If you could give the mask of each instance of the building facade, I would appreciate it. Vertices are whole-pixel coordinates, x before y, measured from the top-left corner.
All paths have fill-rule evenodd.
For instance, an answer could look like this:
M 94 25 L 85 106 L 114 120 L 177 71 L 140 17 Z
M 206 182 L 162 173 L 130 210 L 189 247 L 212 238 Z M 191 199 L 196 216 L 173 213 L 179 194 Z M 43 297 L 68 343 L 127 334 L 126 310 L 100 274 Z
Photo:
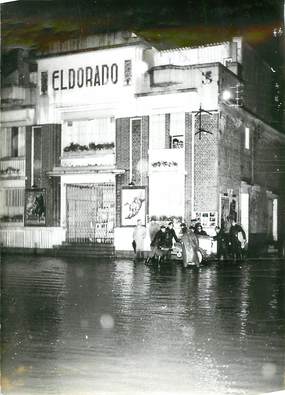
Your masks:
M 37 59 L 36 82 L 30 107 L 24 100 L 16 108 L 14 102 L 3 109 L 2 125 L 1 184 L 2 211 L 1 216 L 1 242 L 5 247 L 48 248 L 64 243 L 112 244 L 118 254 L 131 250 L 132 232 L 138 218 L 147 226 L 151 220 L 200 221 L 209 234 L 213 234 L 216 224 L 228 228 L 230 215 L 243 225 L 254 251 L 268 243 L 280 241 L 284 222 L 284 178 L 282 170 L 278 164 L 284 155 L 285 136 L 271 127 L 270 68 L 259 60 L 254 52 L 239 38 L 209 46 L 159 51 L 132 33 L 119 33 L 111 35 L 101 35 L 54 45 Z

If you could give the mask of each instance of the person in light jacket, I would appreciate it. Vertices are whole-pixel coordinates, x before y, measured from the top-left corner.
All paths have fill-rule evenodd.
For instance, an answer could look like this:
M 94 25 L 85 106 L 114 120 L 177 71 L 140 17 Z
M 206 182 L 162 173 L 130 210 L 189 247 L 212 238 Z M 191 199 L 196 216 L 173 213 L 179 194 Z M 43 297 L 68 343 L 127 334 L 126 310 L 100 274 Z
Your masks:
M 195 265 L 199 267 L 202 255 L 201 254 L 199 248 L 199 242 L 197 237 L 195 233 L 190 229 L 188 231 L 186 224 L 182 223 L 181 226 L 181 231 L 182 235 L 181 240 L 182 246 L 182 250 L 183 264 L 185 268 L 189 265 Z

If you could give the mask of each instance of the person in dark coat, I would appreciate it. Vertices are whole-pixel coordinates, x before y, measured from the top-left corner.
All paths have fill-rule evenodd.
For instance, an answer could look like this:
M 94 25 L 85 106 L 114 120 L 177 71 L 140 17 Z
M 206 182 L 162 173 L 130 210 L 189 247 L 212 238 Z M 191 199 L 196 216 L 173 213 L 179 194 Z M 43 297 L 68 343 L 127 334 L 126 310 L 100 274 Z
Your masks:
M 219 260 L 223 260 L 227 259 L 228 255 L 228 239 L 227 235 L 224 231 L 223 229 L 222 229 L 218 226 L 215 227 L 216 234 L 217 235 L 212 238 L 217 241 L 217 259 Z
M 168 227 L 166 229 L 166 234 L 167 244 L 169 248 L 172 248 L 173 244 L 173 238 L 177 243 L 179 240 L 173 227 L 173 222 L 169 222 L 168 225 Z
M 152 258 L 158 257 L 158 261 L 160 262 L 162 258 L 164 258 L 169 252 L 171 247 L 169 247 L 170 242 L 169 241 L 170 237 L 164 225 L 162 225 L 159 230 L 155 235 L 151 243 L 151 248 L 152 250 L 149 255 L 145 262 L 147 264 L 148 264 L 154 259 Z
M 245 245 L 246 239 L 246 235 L 241 225 L 237 224 L 235 220 L 231 218 L 231 227 L 229 233 L 229 240 L 231 253 L 234 260 L 242 260 L 243 258 L 243 250 Z
M 196 223 L 195 227 L 194 232 L 196 235 L 207 236 L 207 234 L 203 229 L 201 223 Z

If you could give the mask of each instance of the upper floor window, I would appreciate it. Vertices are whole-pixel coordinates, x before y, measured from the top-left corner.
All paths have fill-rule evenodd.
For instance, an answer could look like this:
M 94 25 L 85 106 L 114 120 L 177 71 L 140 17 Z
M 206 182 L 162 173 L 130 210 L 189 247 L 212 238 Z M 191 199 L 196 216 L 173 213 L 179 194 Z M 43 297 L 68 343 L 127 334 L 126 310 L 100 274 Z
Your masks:
M 63 123 L 62 134 L 62 142 L 63 152 L 67 153 L 76 152 L 83 154 L 94 152 L 95 146 L 98 145 L 100 149 L 110 149 L 115 141 L 115 126 L 116 124 L 112 118 L 108 117 L 104 118 L 98 118 L 90 120 L 66 121 Z
M 7 128 L 2 128 L 0 132 L 1 145 L 0 146 L 0 158 L 15 157 L 25 156 L 25 127 L 9 127 Z
M 125 60 L 124 65 L 124 84 L 126 85 L 130 85 L 132 80 L 132 61 L 130 60 Z
M 11 156 L 14 157 L 18 157 L 19 136 L 19 132 L 18 127 L 12 127 L 11 132 Z
M 41 94 L 46 94 L 48 90 L 48 75 L 47 71 L 43 71 L 45 72 L 41 72 Z
M 245 127 L 244 142 L 244 148 L 249 150 L 250 148 L 250 131 L 249 127 Z
M 185 114 L 184 112 L 181 112 L 177 113 L 171 113 L 170 116 L 169 132 L 170 138 L 170 148 L 177 149 L 182 149 L 184 148 L 185 138 Z
M 177 149 L 185 148 L 184 147 L 184 136 L 182 135 L 174 135 L 176 136 L 171 136 L 171 139 L 170 148 Z

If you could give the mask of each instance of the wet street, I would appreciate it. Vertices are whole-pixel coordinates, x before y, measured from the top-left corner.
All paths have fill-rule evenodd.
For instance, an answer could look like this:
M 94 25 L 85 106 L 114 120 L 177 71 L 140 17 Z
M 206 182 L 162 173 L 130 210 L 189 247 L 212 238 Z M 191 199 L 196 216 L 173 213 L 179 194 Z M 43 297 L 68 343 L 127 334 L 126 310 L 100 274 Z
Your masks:
M 257 394 L 285 389 L 285 261 L 251 261 L 240 264 L 228 263 L 208 265 L 199 269 L 193 268 L 184 270 L 178 263 L 156 268 L 147 267 L 142 263 L 134 264 L 131 260 L 99 261 L 80 259 L 12 255 L 2 258 L 2 394 L 72 395 L 115 394 Z

